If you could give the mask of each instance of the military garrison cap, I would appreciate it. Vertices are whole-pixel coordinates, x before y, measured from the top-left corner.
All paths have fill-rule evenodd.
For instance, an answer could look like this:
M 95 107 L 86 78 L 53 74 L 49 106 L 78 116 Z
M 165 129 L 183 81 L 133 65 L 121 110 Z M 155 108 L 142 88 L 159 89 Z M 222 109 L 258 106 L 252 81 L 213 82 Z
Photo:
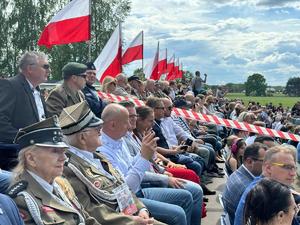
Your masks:
M 62 68 L 63 78 L 67 79 L 73 75 L 79 76 L 83 76 L 87 75 L 85 73 L 87 69 L 87 66 L 84 64 L 79 63 L 75 62 L 69 62 Z
M 31 125 L 26 127 L 19 130 L 14 140 L 14 143 L 19 144 L 20 148 L 21 149 L 22 149 L 29 146 L 34 145 L 42 147 L 50 147 L 65 148 L 69 147 L 63 142 L 63 136 L 62 131 L 59 125 L 58 117 L 56 116 L 52 117 L 37 123 Z
M 86 101 L 82 102 L 63 109 L 62 113 L 60 115 L 59 119 L 62 129 L 64 135 L 71 135 L 80 131 L 87 127 L 95 127 L 100 126 L 104 122 L 93 114 Z

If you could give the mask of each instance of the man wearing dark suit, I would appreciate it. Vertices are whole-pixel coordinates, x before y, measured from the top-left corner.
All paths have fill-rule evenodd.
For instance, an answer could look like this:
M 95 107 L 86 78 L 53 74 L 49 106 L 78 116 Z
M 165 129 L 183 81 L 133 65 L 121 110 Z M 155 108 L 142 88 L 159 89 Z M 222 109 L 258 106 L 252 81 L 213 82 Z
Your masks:
M 4 157 L 2 149 L 11 149 L 6 152 L 11 152 L 17 147 L 11 145 L 17 132 L 19 129 L 42 120 L 46 118 L 45 102 L 39 91 L 39 84 L 40 84 L 46 81 L 51 71 L 49 65 L 46 54 L 39 52 L 25 52 L 20 58 L 18 67 L 20 72 L 18 75 L 8 79 L 0 79 L 0 143 L 1 159 L 5 158 Z M 7 165 L 2 166 L 0 161 L 0 166 L 3 170 Z M 10 158 L 15 156 L 6 156 Z

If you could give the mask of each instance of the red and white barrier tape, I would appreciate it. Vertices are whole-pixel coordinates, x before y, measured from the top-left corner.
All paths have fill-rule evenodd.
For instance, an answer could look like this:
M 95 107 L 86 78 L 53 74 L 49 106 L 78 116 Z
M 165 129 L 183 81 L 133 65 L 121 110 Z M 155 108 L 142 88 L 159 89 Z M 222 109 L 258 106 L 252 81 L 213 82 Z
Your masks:
M 292 133 L 289 133 L 276 130 L 262 127 L 242 122 L 238 122 L 238 121 L 219 118 L 215 116 L 203 114 L 178 108 L 173 108 L 173 113 L 178 116 L 181 116 L 187 119 L 191 119 L 203 122 L 209 122 L 218 125 L 224 126 L 229 128 L 233 128 L 250 132 L 267 135 L 274 137 L 278 137 L 283 139 L 287 139 L 295 141 L 300 141 L 300 136 Z M 136 98 L 120 96 L 118 96 L 111 94 L 101 92 L 97 92 L 102 99 L 107 99 L 113 102 L 119 102 L 123 100 L 129 100 L 135 103 L 135 105 L 140 106 L 145 105 L 144 102 Z

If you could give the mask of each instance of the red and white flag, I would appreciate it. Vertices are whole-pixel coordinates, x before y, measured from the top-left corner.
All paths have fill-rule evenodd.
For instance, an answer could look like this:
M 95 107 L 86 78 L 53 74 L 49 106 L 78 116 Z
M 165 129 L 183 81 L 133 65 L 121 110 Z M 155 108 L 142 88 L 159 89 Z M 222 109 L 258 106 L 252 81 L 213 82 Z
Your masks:
M 168 73 L 166 77 L 166 80 L 169 80 L 173 75 L 175 67 L 175 54 L 173 54 L 171 58 L 169 60 L 167 66 L 167 73 Z
M 122 55 L 121 34 L 121 25 L 119 24 L 114 31 L 112 35 L 104 47 L 100 54 L 95 61 L 94 64 L 97 70 L 97 71 L 96 75 L 101 84 L 105 76 L 109 76 L 116 77 L 122 70 Z
M 162 51 L 161 50 L 159 54 L 158 69 L 159 79 L 161 75 L 165 73 L 167 73 L 167 49 L 166 49 Z
M 182 78 L 184 73 L 183 69 L 183 65 L 181 62 L 181 65 L 179 69 L 179 77 L 177 78 Z
M 176 79 L 179 75 L 179 59 L 178 57 L 176 61 L 175 61 L 173 69 L 169 72 L 166 78 L 167 81 Z
M 129 63 L 133 61 L 143 59 L 143 31 L 141 31 L 134 39 L 129 45 L 125 51 L 124 52 L 122 58 L 122 65 L 128 64 Z
M 159 50 L 159 43 L 158 43 L 156 52 L 154 56 L 150 61 L 145 67 L 144 72 L 146 78 L 149 79 L 157 80 L 159 79 L 158 74 L 158 66 Z
M 40 37 L 38 41 L 38 46 L 45 46 L 50 49 L 54 45 L 59 45 L 90 40 L 90 0 L 73 0 L 56 14 L 50 21 L 46 26 L 42 32 Z

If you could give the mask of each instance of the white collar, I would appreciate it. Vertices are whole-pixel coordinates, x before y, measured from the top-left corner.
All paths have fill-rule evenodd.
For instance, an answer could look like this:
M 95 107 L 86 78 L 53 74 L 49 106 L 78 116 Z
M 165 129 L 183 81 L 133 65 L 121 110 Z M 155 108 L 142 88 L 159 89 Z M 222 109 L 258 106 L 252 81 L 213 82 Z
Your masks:
M 34 172 L 27 170 L 27 171 L 41 186 L 50 194 L 54 193 L 53 192 L 53 184 L 48 183 L 48 182 L 39 176 L 34 173 Z

